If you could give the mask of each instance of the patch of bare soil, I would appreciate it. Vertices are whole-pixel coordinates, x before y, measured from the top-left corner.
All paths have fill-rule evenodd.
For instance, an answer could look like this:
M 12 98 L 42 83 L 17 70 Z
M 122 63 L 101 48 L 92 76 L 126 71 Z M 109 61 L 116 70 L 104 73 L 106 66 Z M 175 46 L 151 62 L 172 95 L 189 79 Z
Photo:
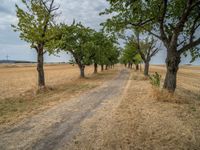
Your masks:
M 182 149 L 193 150 L 200 150 L 200 105 L 198 99 L 191 99 L 185 96 L 182 103 L 174 101 L 168 102 L 156 100 L 152 93 L 152 87 L 147 80 L 140 75 L 133 72 L 132 78 L 129 81 L 129 87 L 125 95 L 125 97 L 116 104 L 112 102 L 106 105 L 104 109 L 97 111 L 96 115 L 89 118 L 82 123 L 80 132 L 74 139 L 66 149 L 74 149 L 78 150 L 80 149 L 89 150 L 93 149 L 124 150 L 161 150 L 165 149 L 184 150 Z

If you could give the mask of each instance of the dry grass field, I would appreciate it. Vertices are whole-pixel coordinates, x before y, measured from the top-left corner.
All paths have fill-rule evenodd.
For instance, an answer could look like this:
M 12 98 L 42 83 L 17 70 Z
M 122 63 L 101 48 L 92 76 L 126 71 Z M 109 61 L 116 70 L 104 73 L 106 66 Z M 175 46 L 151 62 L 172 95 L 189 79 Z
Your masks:
M 133 71 L 129 83 L 129 87 L 120 104 L 114 110 L 110 111 L 103 110 L 98 112 L 95 116 L 83 121 L 81 133 L 74 138 L 74 143 L 70 143 L 69 149 L 90 149 L 129 150 L 167 150 L 171 149 L 182 150 L 186 149 L 191 150 L 196 150 L 200 149 L 200 95 L 200 67 L 190 67 L 184 66 L 180 68 L 178 76 L 178 87 L 174 96 L 167 97 L 168 95 L 164 93 L 160 93 L 152 87 L 148 80 L 140 73 Z M 165 70 L 164 66 L 151 66 L 151 73 L 158 72 L 162 75 L 162 79 L 164 79 Z M 160 96 L 158 100 L 156 96 Z
M 94 75 L 93 74 L 93 66 L 86 67 L 85 74 L 86 72 L 86 79 L 79 79 L 79 71 L 78 67 L 66 64 L 52 65 L 45 65 L 45 69 L 46 83 L 50 90 L 43 93 L 37 93 L 37 73 L 35 65 L 18 64 L 16 65 L 0 65 L 0 125 L 5 126 L 9 123 L 15 122 L 40 111 L 67 100 L 84 92 L 91 89 L 101 85 L 104 81 L 109 80 L 114 77 L 117 72 L 117 69 L 108 71 Z
M 92 149 L 125 150 L 135 149 L 140 150 L 147 150 L 151 149 L 155 150 L 172 149 L 181 150 L 185 149 L 192 150 L 196 150 L 200 149 L 200 82 L 200 67 L 196 66 L 181 66 L 178 75 L 177 89 L 174 95 L 170 95 L 164 91 L 158 89 L 153 87 L 147 78 L 143 76 L 141 72 L 137 72 L 134 70 L 129 70 L 125 69 L 126 73 L 119 76 L 119 72 L 121 72 L 123 67 L 118 66 L 117 69 L 106 71 L 97 75 L 92 75 L 93 68 L 88 66 L 86 71 L 88 79 L 79 79 L 79 68 L 68 65 L 45 65 L 47 85 L 53 88 L 46 92 L 38 94 L 34 93 L 36 86 L 36 72 L 34 66 L 20 66 L 10 67 L 0 66 L 1 93 L 0 108 L 0 122 L 2 127 L 13 122 L 27 117 L 47 109 L 58 104 L 63 104 L 63 102 L 73 97 L 80 96 L 84 91 L 88 91 L 104 83 L 108 84 L 104 87 L 109 87 L 110 92 L 106 92 L 108 97 L 113 94 L 112 87 L 114 91 L 115 86 L 106 81 L 113 79 L 113 83 L 117 83 L 121 80 L 128 81 L 125 87 L 122 86 L 123 91 L 120 96 L 116 96 L 105 100 L 100 106 L 92 110 L 93 115 L 82 119 L 78 124 L 78 131 L 70 141 L 64 141 L 67 143 L 60 149 L 84 149 L 88 150 Z M 166 70 L 164 66 L 151 65 L 150 70 L 151 73 L 157 72 L 162 75 L 162 85 Z M 126 74 L 130 74 L 128 79 L 122 77 Z M 13 131 L 10 135 L 11 137 L 18 132 Z M 42 138 L 49 140 L 46 135 Z M 102 96 L 104 93 L 95 93 Z M 75 108 L 74 113 L 78 112 Z M 90 104 L 84 104 L 90 107 Z M 60 126 L 54 129 L 58 130 Z M 103 87 L 101 90 L 105 92 Z M 118 80 L 115 79 L 116 75 Z M 43 126 L 44 130 L 46 125 Z
M 1 99 L 18 96 L 29 90 L 33 90 L 37 88 L 37 75 L 36 66 L 34 65 L 28 65 L 23 64 L 19 65 L 0 65 L 0 94 L 1 92 L 0 99 Z M 70 82 L 77 79 L 79 76 L 79 70 L 78 68 L 71 65 L 62 64 L 60 65 L 46 65 L 45 68 L 45 72 L 46 82 L 47 86 L 53 87 L 64 83 Z M 92 67 L 87 67 L 86 70 L 86 75 L 91 75 L 92 73 Z
M 186 98 L 186 97 L 190 99 L 199 99 L 200 101 L 200 67 L 198 66 L 181 66 L 178 73 L 177 78 L 177 87 L 176 94 L 178 94 L 178 95 Z M 164 80 L 166 69 L 164 66 L 151 66 L 150 69 L 151 73 L 157 72 L 162 75 L 162 81 L 164 81 Z

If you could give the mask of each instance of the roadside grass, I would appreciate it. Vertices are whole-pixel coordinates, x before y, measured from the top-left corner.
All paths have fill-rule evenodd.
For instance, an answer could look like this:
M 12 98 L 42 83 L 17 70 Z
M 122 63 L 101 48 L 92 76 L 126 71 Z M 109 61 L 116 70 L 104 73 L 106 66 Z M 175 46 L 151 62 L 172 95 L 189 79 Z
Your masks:
M 115 70 L 111 70 L 96 74 L 97 75 L 90 75 L 86 78 L 84 79 L 80 79 L 78 78 L 75 80 L 58 85 L 54 86 L 50 86 L 43 92 L 37 92 L 37 89 L 35 88 L 32 89 L 22 93 L 20 96 L 13 97 L 0 99 L 0 127 L 4 127 L 7 125 L 12 124 L 28 116 L 30 116 L 50 107 L 51 107 L 57 104 L 68 100 L 73 97 L 77 96 L 82 93 L 99 86 L 104 82 L 111 79 L 118 73 L 117 69 Z

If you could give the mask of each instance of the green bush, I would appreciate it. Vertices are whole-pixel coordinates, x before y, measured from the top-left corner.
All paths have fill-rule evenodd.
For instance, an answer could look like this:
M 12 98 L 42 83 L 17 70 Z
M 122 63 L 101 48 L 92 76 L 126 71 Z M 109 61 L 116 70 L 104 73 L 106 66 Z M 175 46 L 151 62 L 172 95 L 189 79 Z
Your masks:
M 153 86 L 160 87 L 161 78 L 161 74 L 160 76 L 156 71 L 155 74 L 149 76 L 150 82 Z

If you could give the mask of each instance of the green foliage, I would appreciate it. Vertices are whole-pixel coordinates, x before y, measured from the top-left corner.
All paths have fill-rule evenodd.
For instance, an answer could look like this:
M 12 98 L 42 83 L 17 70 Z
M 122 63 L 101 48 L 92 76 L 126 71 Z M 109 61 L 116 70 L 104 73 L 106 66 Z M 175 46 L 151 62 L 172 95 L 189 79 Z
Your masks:
M 156 71 L 155 74 L 149 76 L 150 82 L 153 86 L 160 87 L 161 78 L 161 74 L 160 76 Z
M 107 31 L 112 32 L 122 32 L 128 29 L 136 29 L 142 32 L 146 32 L 153 35 L 157 38 L 161 39 L 167 49 L 172 42 L 172 41 L 176 43 L 177 47 L 176 48 L 179 54 L 183 54 L 184 52 L 191 51 L 192 61 L 193 61 L 200 56 L 200 53 L 198 45 L 200 44 L 200 37 L 198 33 L 200 26 L 200 17 L 199 12 L 200 4 L 199 0 L 192 0 L 194 1 L 186 0 L 173 0 L 169 1 L 153 0 L 106 0 L 110 3 L 110 7 L 100 14 L 103 15 L 113 15 L 106 22 L 102 24 Z
M 70 25 L 62 24 L 59 26 L 59 30 L 60 34 L 58 34 L 58 39 L 54 44 L 58 51 L 63 51 L 70 52 L 73 56 L 77 64 L 88 65 L 93 64 L 91 63 L 104 64 L 114 64 L 118 62 L 118 58 L 119 54 L 117 46 L 115 44 L 116 42 L 114 37 L 105 35 L 103 32 L 97 32 L 89 28 L 85 27 L 80 23 L 78 23 L 72 22 L 74 23 Z
M 90 59 L 89 60 L 90 53 L 90 49 L 91 45 L 92 35 L 94 31 L 92 29 L 84 27 L 81 23 L 75 23 L 75 22 L 71 25 L 61 24 L 59 27 L 59 32 L 58 37 L 59 37 L 57 41 L 55 41 L 55 48 L 57 48 L 59 53 L 60 50 L 68 52 L 72 54 L 76 62 L 76 63 L 86 65 L 92 63 Z
M 55 32 L 55 28 L 53 28 L 53 22 L 55 18 L 55 11 L 59 8 L 57 8 L 53 5 L 52 1 L 45 2 L 42 0 L 30 0 L 32 1 L 21 0 L 25 7 L 25 9 L 20 8 L 17 4 L 16 7 L 16 11 L 18 20 L 19 20 L 17 25 L 13 25 L 11 26 L 15 29 L 13 30 L 16 31 L 20 32 L 20 38 L 25 41 L 31 44 L 31 48 L 37 48 L 39 44 L 40 45 L 41 45 L 47 49 L 52 46 L 51 45 L 51 41 L 55 38 L 54 34 Z
M 131 40 L 129 40 L 126 44 L 123 51 L 122 50 L 122 55 L 120 59 L 121 63 L 126 64 L 131 63 L 138 64 L 142 62 L 141 56 L 139 55 L 138 50 L 137 44 L 133 41 Z
M 90 52 L 90 56 L 89 58 L 93 60 L 93 63 L 96 63 L 100 65 L 102 64 L 109 65 L 114 64 L 118 62 L 119 53 L 118 49 L 116 45 L 117 43 L 115 39 L 115 37 L 106 35 L 105 33 L 101 32 L 93 32 L 92 40 L 90 41 L 91 43 Z

